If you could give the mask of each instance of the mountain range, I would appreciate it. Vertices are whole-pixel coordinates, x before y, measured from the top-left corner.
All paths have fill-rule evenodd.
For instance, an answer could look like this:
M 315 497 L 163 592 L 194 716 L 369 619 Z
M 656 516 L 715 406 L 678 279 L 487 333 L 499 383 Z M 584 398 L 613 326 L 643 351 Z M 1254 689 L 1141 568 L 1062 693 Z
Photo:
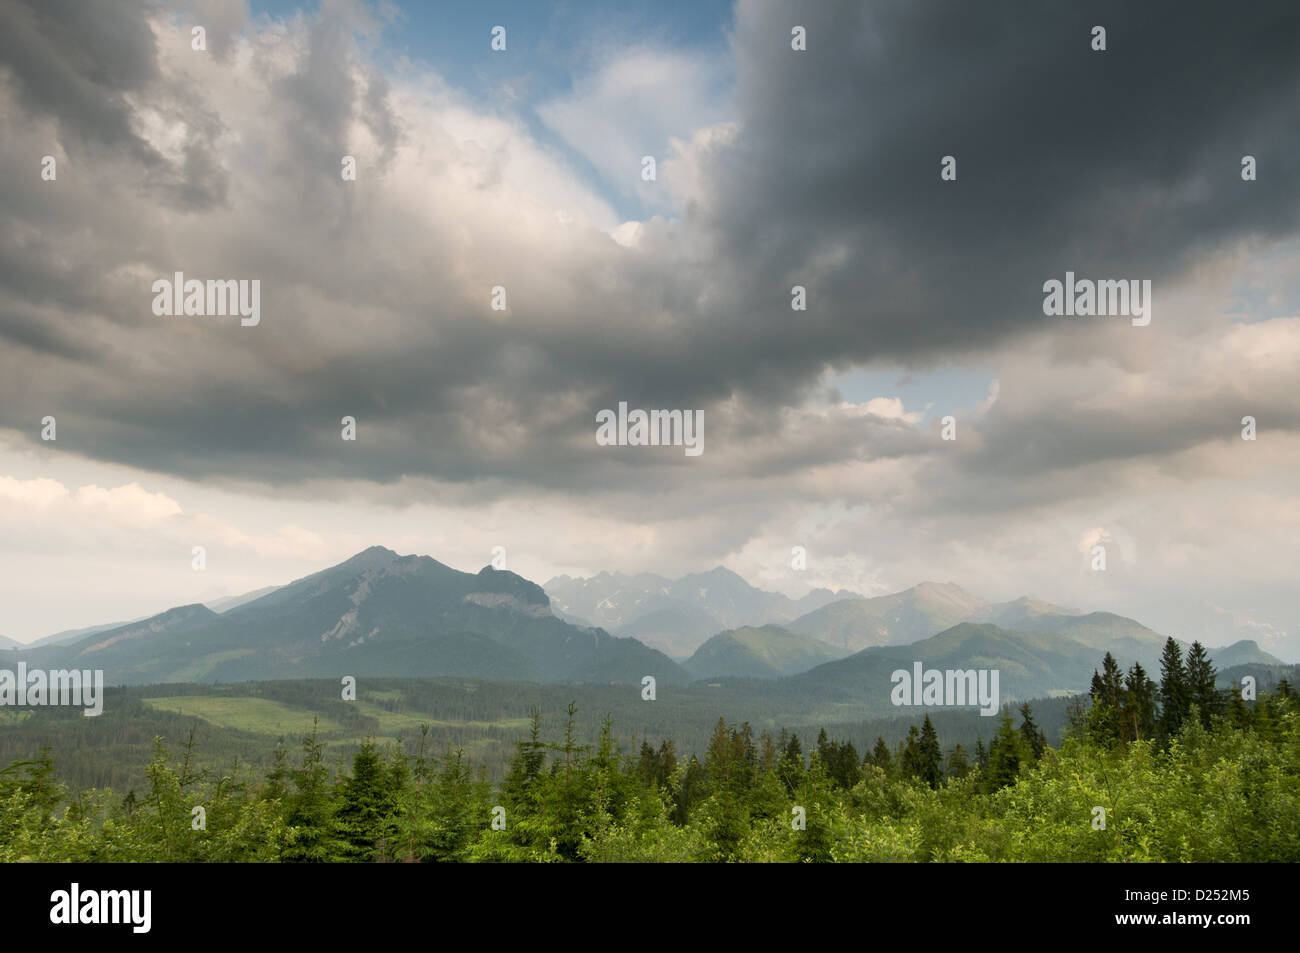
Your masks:
M 174 607 L 147 619 L 65 632 L 5 652 L 6 660 L 25 660 L 31 668 L 101 668 L 109 685 L 355 676 L 453 676 L 550 683 L 639 683 L 650 674 L 662 685 L 717 679 L 764 680 L 766 695 L 806 695 L 861 712 L 888 709 L 890 674 L 921 660 L 927 667 L 1000 670 L 1003 696 L 1025 698 L 1085 691 L 1102 655 L 1110 650 L 1124 667 L 1140 661 L 1155 678 L 1165 637 L 1132 619 L 1106 612 L 1081 613 L 1026 597 L 992 604 L 952 583 L 925 582 L 902 592 L 873 598 L 821 589 L 798 600 L 754 588 L 734 573 L 721 568 L 672 580 L 652 574 L 629 576 L 607 573 L 581 581 L 562 576 L 548 583 L 554 593 L 505 570 L 457 571 L 427 556 L 403 556 L 377 545 L 334 566 L 290 583 L 215 602 Z M 1219 668 L 1283 665 L 1252 640 L 1210 651 Z M 614 633 L 585 621 L 593 617 L 614 626 Z M 671 659 L 663 647 L 687 653 Z
M 559 616 L 579 623 L 600 626 L 617 636 L 635 638 L 676 658 L 686 658 L 710 637 L 724 630 L 788 622 L 835 601 L 860 596 L 847 590 L 815 589 L 798 599 L 756 588 L 737 574 L 720 566 L 674 580 L 652 573 L 626 574 L 605 572 L 589 578 L 555 577 L 543 585 Z
M 457 571 L 426 556 L 405 556 L 374 546 L 344 562 L 218 612 L 198 604 L 177 607 L 141 621 L 94 632 L 74 641 L 23 648 L 13 654 L 31 666 L 104 669 L 108 684 L 190 681 L 233 681 L 354 675 L 453 675 L 544 682 L 637 682 L 649 672 L 668 685 L 689 679 L 687 673 L 671 659 L 633 639 L 616 638 L 601 629 L 570 624 L 553 615 L 543 589 L 513 573 L 486 568 L 476 574 Z

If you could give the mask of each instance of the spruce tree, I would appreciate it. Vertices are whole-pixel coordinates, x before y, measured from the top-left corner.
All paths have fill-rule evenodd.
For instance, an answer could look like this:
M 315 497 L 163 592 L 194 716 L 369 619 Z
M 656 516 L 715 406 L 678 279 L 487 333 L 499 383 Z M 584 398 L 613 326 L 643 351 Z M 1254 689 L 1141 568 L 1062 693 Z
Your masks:
M 1223 711 L 1223 699 L 1215 685 L 1216 671 L 1205 648 L 1198 641 L 1193 643 L 1186 656 L 1186 685 L 1190 703 L 1197 707 L 1202 725 L 1208 727 L 1214 717 Z
M 991 793 L 1016 782 L 1021 765 L 1029 760 L 1030 752 L 1019 732 L 1014 728 L 1009 706 L 1003 708 L 998 730 L 989 748 L 988 757 L 989 763 L 985 788 Z
M 937 789 L 942 779 L 942 751 L 933 725 L 929 715 L 925 715 L 918 745 L 918 753 L 920 769 L 920 778 L 933 789 Z
M 1021 719 L 1020 734 L 1034 761 L 1039 760 L 1048 746 L 1045 735 L 1033 720 L 1030 704 L 1026 701 L 1020 708 Z
M 946 767 L 946 775 L 950 778 L 962 778 L 968 775 L 972 769 L 970 761 L 965 750 L 961 744 L 957 744 L 948 755 Z
M 1140 663 L 1135 662 L 1125 678 L 1120 720 L 1121 738 L 1126 741 L 1153 738 L 1158 727 L 1156 699 L 1156 685 L 1147 675 Z
M 1110 747 L 1118 740 L 1119 734 L 1118 722 L 1119 714 L 1111 704 L 1108 688 L 1101 674 L 1094 669 L 1090 690 L 1091 703 L 1087 712 L 1085 722 L 1088 736 L 1097 746 Z
M 788 793 L 792 796 L 802 781 L 805 771 L 805 765 L 799 740 L 797 734 L 791 736 L 783 754 L 778 771 L 779 777 L 785 785 Z
M 905 739 L 902 743 L 901 750 L 898 758 L 902 777 L 906 779 L 921 779 L 924 774 L 920 745 L 920 736 L 916 725 L 911 725 Z
M 286 824 L 295 829 L 294 841 L 284 851 L 284 860 L 306 862 L 330 862 L 344 859 L 347 855 L 347 845 L 335 835 L 334 818 L 335 806 L 329 782 L 329 772 L 324 762 L 324 748 L 317 738 L 318 720 L 314 720 L 312 734 L 303 740 L 303 758 L 301 766 L 291 773 L 295 790 L 288 798 Z
M 1231 724 L 1238 728 L 1243 729 L 1249 728 L 1252 720 L 1252 713 L 1242 697 L 1240 686 L 1234 680 L 1229 699 L 1228 718 Z
M 682 779 L 672 814 L 674 823 L 684 827 L 689 821 L 691 810 L 705 796 L 704 792 L 707 787 L 707 779 L 703 768 L 695 756 L 691 755 L 682 768 Z
M 656 778 L 658 784 L 661 789 L 666 789 L 670 778 L 672 778 L 677 769 L 677 758 L 673 740 L 664 740 L 661 744 L 657 754 L 657 760 L 658 764 Z
M 889 774 L 892 768 L 892 761 L 890 751 L 882 736 L 878 736 L 876 743 L 870 756 L 872 763 L 884 771 Z
M 639 781 L 647 788 L 655 786 L 658 781 L 659 771 L 659 759 L 648 740 L 643 739 L 640 749 L 636 773 Z
M 336 820 L 337 831 L 349 847 L 348 853 L 354 859 L 364 861 L 393 859 L 396 851 L 397 817 L 402 795 L 398 785 L 405 781 L 406 772 L 388 770 L 373 740 L 368 738 L 354 756 L 351 776 L 344 780 Z M 404 760 L 398 763 L 404 768 Z
M 1167 638 L 1160 661 L 1161 667 L 1160 697 L 1161 709 L 1159 728 L 1161 736 L 1166 740 L 1177 735 L 1187 714 L 1190 704 L 1186 671 L 1183 664 L 1181 651 L 1176 641 L 1172 638 Z

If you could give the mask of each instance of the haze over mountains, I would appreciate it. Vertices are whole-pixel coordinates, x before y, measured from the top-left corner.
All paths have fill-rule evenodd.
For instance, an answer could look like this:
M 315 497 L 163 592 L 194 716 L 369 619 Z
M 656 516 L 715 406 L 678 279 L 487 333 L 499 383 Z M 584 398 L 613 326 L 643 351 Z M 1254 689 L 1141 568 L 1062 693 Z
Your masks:
M 706 572 L 690 574 L 674 581 L 653 573 L 627 574 L 604 572 L 586 579 L 557 576 L 543 585 L 559 615 L 602 627 L 618 636 L 636 638 L 675 657 L 687 657 L 709 637 L 727 629 L 787 622 L 838 600 L 858 596 L 847 590 L 816 589 L 799 599 L 758 589 L 730 570 L 718 566 Z
M 905 644 L 926 638 L 970 618 L 975 613 L 989 609 L 989 603 L 951 583 L 944 584 L 925 582 L 905 591 L 867 599 L 853 599 L 834 602 L 791 622 L 788 627 L 793 631 L 841 646 L 847 651 L 857 651 L 871 646 Z
M 224 612 L 199 604 L 175 607 L 146 619 L 61 633 L 5 652 L 6 660 L 25 660 L 30 667 L 103 669 L 108 685 L 354 676 L 451 676 L 537 682 L 638 684 L 649 674 L 662 686 L 722 679 L 768 680 L 764 695 L 813 697 L 861 715 L 889 710 L 890 673 L 920 660 L 929 668 L 998 669 L 1004 699 L 1086 692 L 1092 673 L 1107 650 L 1125 667 L 1138 660 L 1154 674 L 1165 637 L 1134 620 L 1107 612 L 1080 613 L 1026 597 L 994 604 L 949 583 L 925 582 L 901 592 L 873 598 L 822 589 L 798 599 L 759 590 L 724 568 L 671 580 L 652 574 L 551 580 L 555 595 L 511 572 L 486 567 L 476 574 L 455 570 L 427 556 L 403 556 L 377 545 L 335 566 L 290 583 L 223 600 Z M 1220 668 L 1282 665 L 1251 640 L 1210 651 Z M 614 632 L 582 622 L 592 616 L 614 627 Z M 679 663 L 663 650 L 689 653 Z

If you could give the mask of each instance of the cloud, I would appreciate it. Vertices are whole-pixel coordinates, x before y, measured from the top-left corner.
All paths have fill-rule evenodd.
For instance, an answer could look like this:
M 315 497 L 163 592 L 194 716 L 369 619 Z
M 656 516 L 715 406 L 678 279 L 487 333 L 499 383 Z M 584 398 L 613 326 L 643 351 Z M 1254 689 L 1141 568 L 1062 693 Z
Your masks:
M 592 73 L 577 80 L 572 92 L 539 105 L 536 111 L 542 122 L 595 167 L 611 188 L 624 195 L 637 195 L 651 207 L 662 206 L 674 187 L 668 176 L 657 175 L 653 184 L 642 179 L 642 159 L 649 154 L 659 163 L 679 151 L 674 142 L 725 119 L 727 87 L 725 65 L 704 54 L 636 47 L 612 50 Z
M 79 488 L 74 497 L 76 503 L 87 510 L 97 512 L 112 520 L 134 524 L 150 524 L 183 514 L 178 502 L 160 493 L 149 493 L 136 482 L 115 488 L 102 488 L 92 484 Z
M 84 511 L 133 514 L 269 561 L 372 543 L 326 527 L 341 499 L 371 516 L 436 500 L 453 526 L 498 507 L 494 534 L 522 536 L 539 572 L 612 568 L 692 569 L 724 560 L 763 579 L 782 576 L 763 561 L 807 543 L 818 578 L 871 591 L 941 574 L 1087 604 L 1222 571 L 1236 592 L 1281 605 L 1277 565 L 1294 564 L 1294 543 L 1255 520 L 1295 500 L 1286 478 L 1300 460 L 1297 178 L 1298 11 L 1292 3 L 1258 3 L 1228 19 L 1208 3 L 1101 4 L 1084 11 L 1001 2 L 737 3 L 728 56 L 713 61 L 669 46 L 613 50 L 538 113 L 574 154 L 535 138 L 527 116 L 481 112 L 456 92 L 455 77 L 379 67 L 385 20 L 354 3 L 327 3 L 315 14 L 251 20 L 242 4 L 204 5 L 211 55 L 190 50 L 188 17 L 149 4 L 113 3 L 103 12 L 2 0 L 0 21 L 0 162 L 16 173 L 0 181 L 0 425 L 47 460 L 120 464 L 122 481 L 75 497 Z M 938 366 L 992 368 L 993 387 L 956 415 L 959 439 L 941 442 L 925 403 L 883 388 L 852 403 L 825 397 L 827 375 L 865 369 L 903 376 Z M 1084 276 L 1153 279 L 1153 323 L 1044 317 L 1041 284 L 1070 270 Z M 704 410 L 705 455 L 595 446 L 595 413 L 625 400 L 632 407 Z M 263 322 L 151 314 L 152 280 L 174 275 L 261 280 Z M 157 486 L 164 478 L 296 506 L 295 519 L 218 517 Z M 1095 525 L 1133 542 L 1135 575 L 1080 576 L 1077 539 Z M 77 513 L 40 475 L 0 486 L 3 499 Z M 634 189 L 653 214 L 625 223 L 614 209 Z M 412 541 L 419 552 L 460 546 L 446 528 Z M 662 157 L 653 192 L 637 176 L 645 153 Z M 38 420 L 58 416 L 58 443 L 40 444 Z M 1088 48 L 1092 23 L 1107 24 L 1109 50 Z M 808 52 L 789 49 L 791 23 L 807 26 Z M 1259 157 L 1259 181 L 1240 180 L 1241 155 Z M 1260 440 L 1240 441 L 1242 415 L 1258 418 Z M 57 181 L 38 179 L 44 154 L 59 160 Z M 807 287 L 808 310 L 791 311 L 792 285 Z M 342 416 L 358 419 L 357 442 L 340 440 Z M 939 179 L 942 156 L 957 157 L 957 181 Z M 357 157 L 357 181 L 340 178 L 342 156 Z M 493 287 L 506 288 L 508 308 L 490 309 Z M 1216 549 L 1183 534 L 1204 525 Z

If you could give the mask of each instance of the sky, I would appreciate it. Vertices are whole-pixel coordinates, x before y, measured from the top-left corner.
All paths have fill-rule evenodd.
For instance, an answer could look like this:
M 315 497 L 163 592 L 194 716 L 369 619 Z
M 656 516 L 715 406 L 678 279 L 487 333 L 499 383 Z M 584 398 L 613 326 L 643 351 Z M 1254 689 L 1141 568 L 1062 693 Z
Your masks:
M 693 3 L 100 2 L 0 2 L 0 408 L 0 634 L 22 641 L 287 582 L 378 544 L 477 572 L 503 546 L 510 569 L 538 582 L 611 570 L 679 575 L 724 564 L 758 586 L 797 596 L 818 585 L 876 596 L 934 579 L 998 600 L 1022 596 L 1132 616 L 1161 632 L 1214 645 L 1249 637 L 1288 660 L 1300 659 L 1300 266 L 1300 8 L 1289 2 L 1256 2 L 1226 18 L 1210 3 L 954 4 L 937 0 Z M 702 411 L 704 451 L 597 444 L 597 413 L 620 406 Z M 155 314 L 154 281 L 184 276 L 260 282 L 260 318 Z M 1044 282 L 1078 278 L 1151 281 L 1151 317 L 1045 315 Z M 356 418 L 356 440 L 342 440 L 342 418 Z

